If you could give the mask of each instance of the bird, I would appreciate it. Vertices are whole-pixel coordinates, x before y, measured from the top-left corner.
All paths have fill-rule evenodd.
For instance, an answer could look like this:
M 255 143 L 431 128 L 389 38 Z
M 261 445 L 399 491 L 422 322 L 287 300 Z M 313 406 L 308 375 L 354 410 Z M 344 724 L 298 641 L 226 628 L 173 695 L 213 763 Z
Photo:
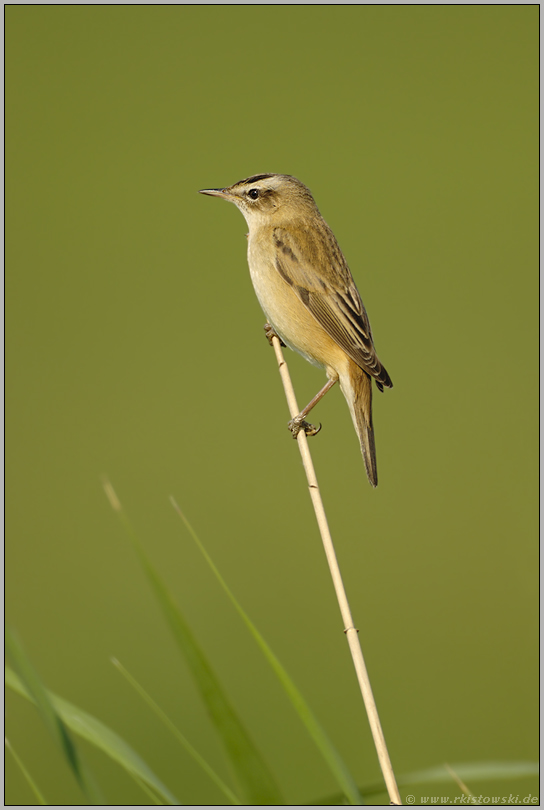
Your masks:
M 288 425 L 295 438 L 301 429 L 311 436 L 319 431 L 304 418 L 337 381 L 346 400 L 360 444 L 368 479 L 373 488 L 378 484 L 375 441 L 372 414 L 372 379 L 379 391 L 393 386 L 390 376 L 378 358 L 368 316 L 348 265 L 332 231 L 321 215 L 310 190 L 297 178 L 286 174 L 266 173 L 253 175 L 224 188 L 201 189 L 199 193 L 220 198 L 235 204 L 244 216 L 249 229 L 247 258 L 252 282 L 259 302 L 267 318 L 265 329 L 270 342 L 275 334 L 283 343 L 326 372 L 328 382 L 301 412 Z

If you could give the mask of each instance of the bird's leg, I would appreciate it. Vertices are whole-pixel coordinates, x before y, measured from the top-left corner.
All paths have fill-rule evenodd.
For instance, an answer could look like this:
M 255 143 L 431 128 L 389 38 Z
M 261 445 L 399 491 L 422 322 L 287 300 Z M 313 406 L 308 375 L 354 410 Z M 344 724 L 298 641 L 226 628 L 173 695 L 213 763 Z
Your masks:
M 278 337 L 281 346 L 286 348 L 286 345 L 274 329 L 271 324 L 267 322 L 264 326 L 264 331 L 270 345 L 273 346 L 272 341 L 273 337 Z
M 305 421 L 305 418 L 336 382 L 336 378 L 328 381 L 324 387 L 319 391 L 303 410 L 288 423 L 288 428 L 295 439 L 302 428 L 307 436 L 312 436 L 317 434 L 321 430 L 322 424 L 317 428 L 312 424 Z M 270 323 L 266 322 L 264 326 L 265 334 L 271 346 L 274 337 L 278 338 L 281 346 L 285 347 L 286 345 Z
M 305 421 L 305 418 L 315 406 L 333 386 L 337 380 L 333 379 L 328 381 L 324 387 L 319 391 L 303 410 L 288 423 L 288 428 L 295 439 L 302 428 L 307 436 L 312 436 L 317 434 L 321 429 L 321 423 L 318 429 L 313 425 Z

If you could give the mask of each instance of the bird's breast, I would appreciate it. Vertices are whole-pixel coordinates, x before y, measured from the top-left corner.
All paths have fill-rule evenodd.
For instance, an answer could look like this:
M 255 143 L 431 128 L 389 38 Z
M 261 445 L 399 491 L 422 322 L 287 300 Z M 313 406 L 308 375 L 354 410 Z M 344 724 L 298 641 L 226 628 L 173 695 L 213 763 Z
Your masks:
M 347 357 L 343 351 L 317 321 L 302 301 L 294 286 L 279 271 L 275 264 L 276 250 L 271 237 L 269 242 L 262 238 L 254 238 L 250 235 L 248 242 L 248 261 L 251 278 L 259 302 L 269 322 L 277 333 L 288 346 L 302 355 L 310 362 L 326 369 L 329 377 L 336 377 L 347 361 Z

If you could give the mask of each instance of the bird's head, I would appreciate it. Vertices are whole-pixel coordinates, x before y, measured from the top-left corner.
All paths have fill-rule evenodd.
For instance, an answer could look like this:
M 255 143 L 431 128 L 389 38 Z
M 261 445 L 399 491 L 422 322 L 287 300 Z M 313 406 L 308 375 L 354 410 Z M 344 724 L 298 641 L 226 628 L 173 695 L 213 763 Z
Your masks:
M 306 186 L 294 177 L 280 174 L 261 174 L 249 177 L 228 187 L 216 189 L 203 189 L 199 193 L 218 197 L 234 203 L 240 210 L 244 216 L 250 228 L 282 219 L 291 219 L 303 215 L 314 215 L 319 213 L 310 191 Z

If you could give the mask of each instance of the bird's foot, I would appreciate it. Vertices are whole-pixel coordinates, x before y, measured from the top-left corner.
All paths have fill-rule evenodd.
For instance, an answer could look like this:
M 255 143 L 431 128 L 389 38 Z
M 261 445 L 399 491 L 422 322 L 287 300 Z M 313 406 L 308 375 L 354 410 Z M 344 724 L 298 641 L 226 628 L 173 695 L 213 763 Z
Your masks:
M 274 329 L 271 324 L 267 322 L 264 326 L 265 335 L 269 343 L 272 347 L 272 340 L 275 336 L 278 338 L 282 347 L 285 347 L 286 345 Z
M 315 436 L 322 428 L 321 422 L 318 428 L 311 424 L 298 416 L 289 421 L 287 426 L 291 433 L 295 440 L 302 429 L 307 436 Z

